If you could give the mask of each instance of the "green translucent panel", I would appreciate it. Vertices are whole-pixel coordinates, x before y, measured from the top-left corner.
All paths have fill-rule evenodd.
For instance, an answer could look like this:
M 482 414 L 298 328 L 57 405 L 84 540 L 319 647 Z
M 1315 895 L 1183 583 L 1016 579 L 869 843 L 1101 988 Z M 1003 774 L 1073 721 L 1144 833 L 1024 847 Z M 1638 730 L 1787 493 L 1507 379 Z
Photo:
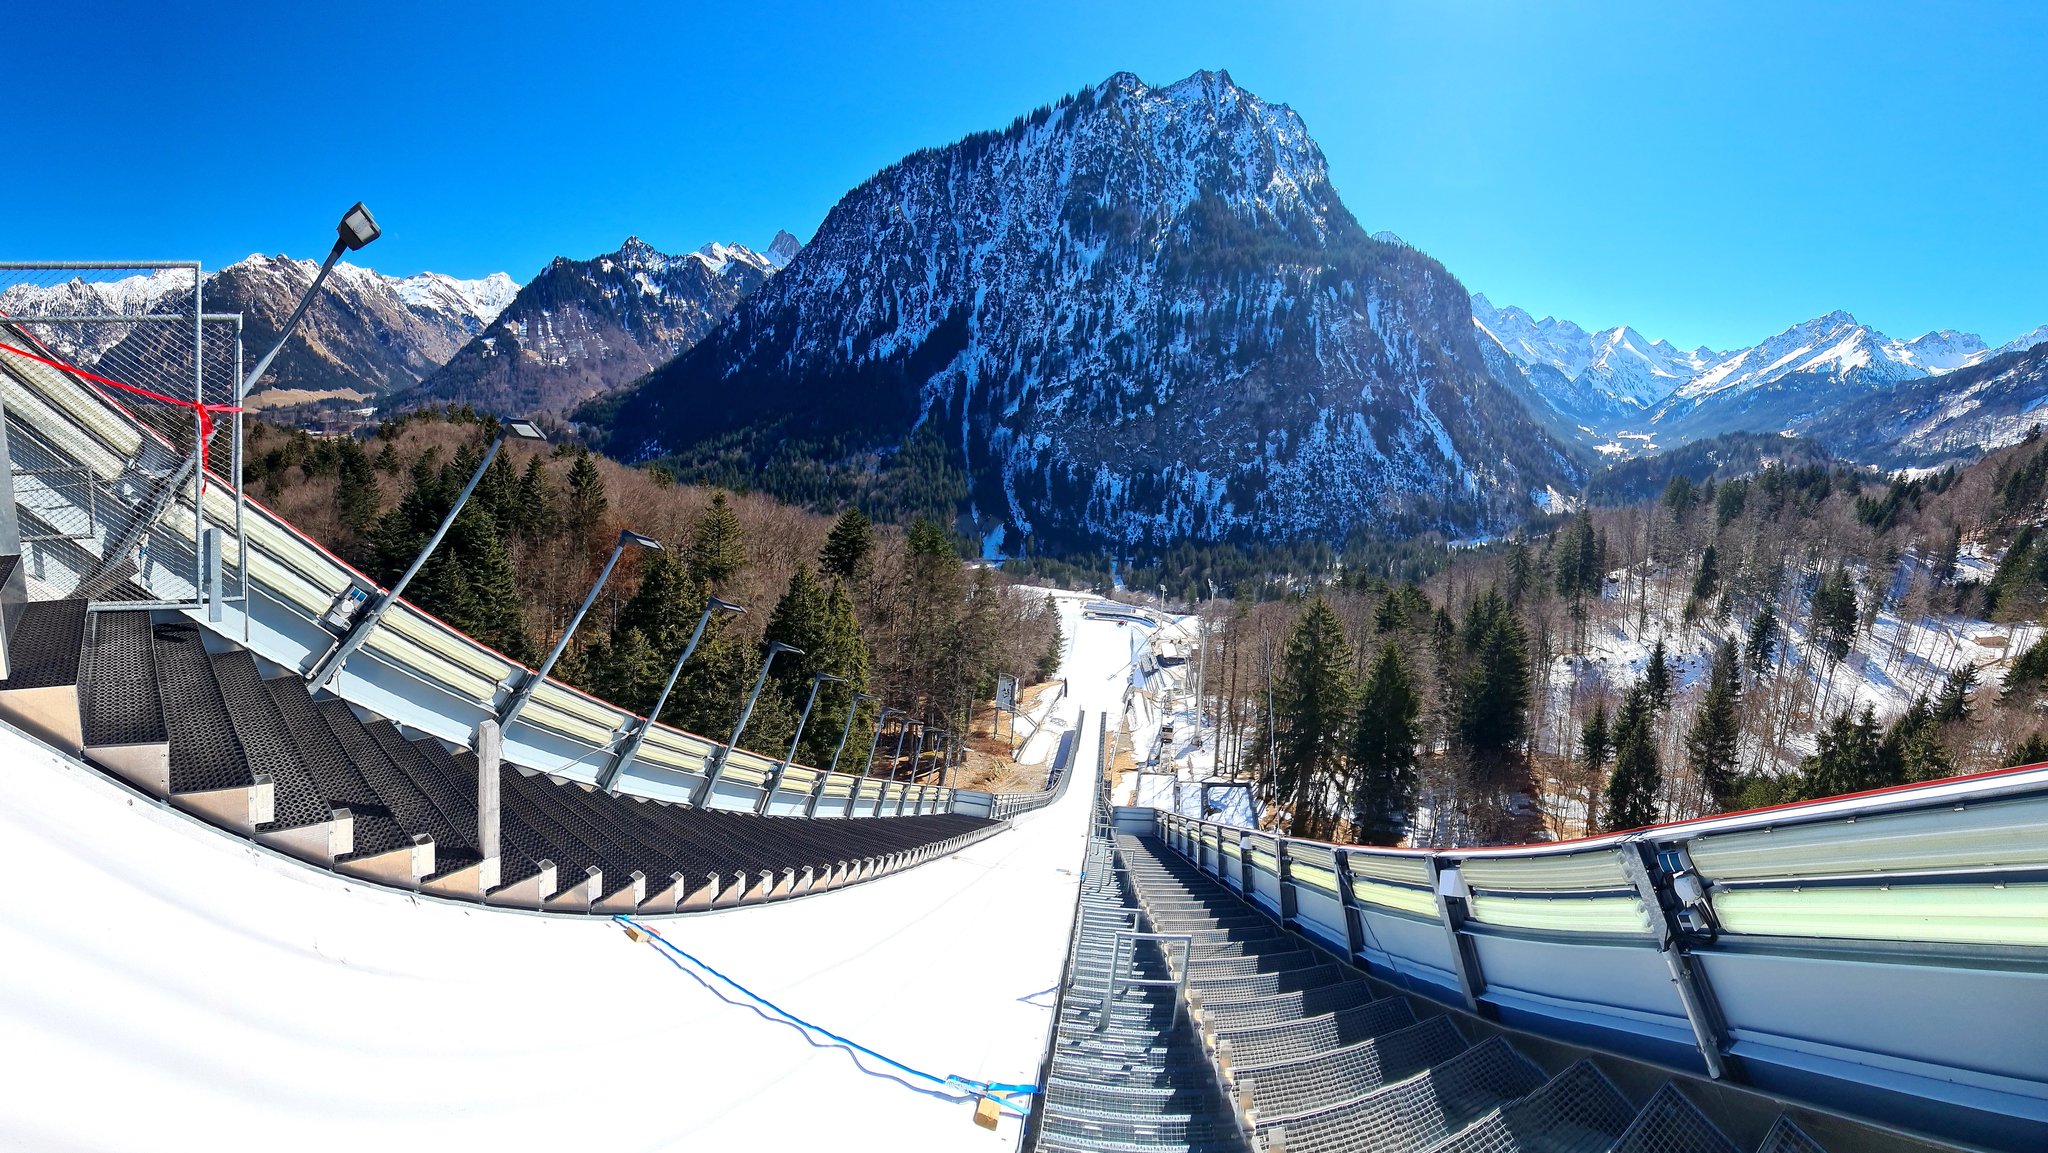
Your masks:
M 1616 850 L 1610 848 L 1594 852 L 1560 855 L 1508 857 L 1467 857 L 1458 862 L 1469 887 L 1496 891 L 1571 892 L 1632 889 Z
M 1716 892 L 1713 903 L 1721 927 L 1728 932 L 1765 935 L 1882 940 L 1934 941 L 1993 945 L 2048 946 L 2048 884 L 1994 885 L 1915 885 L 1884 887 L 1768 888 Z
M 1687 845 L 1693 862 L 1702 874 L 1717 881 L 1867 872 L 1892 872 L 2048 864 L 2048 799 L 2031 798 L 2021 801 L 1987 803 L 1959 810 L 1951 808 L 1764 829 L 1703 837 Z
M 1353 876 L 1353 892 L 1356 899 L 1363 903 L 1417 914 L 1433 919 L 1438 917 L 1436 898 L 1429 889 L 1417 889 L 1365 879 Z
M 1468 907 L 1474 920 L 1487 925 L 1568 933 L 1649 934 L 1651 929 L 1640 901 L 1632 896 L 1596 897 L 1505 897 L 1474 894 Z
M 1355 850 L 1347 853 L 1346 858 L 1352 873 L 1356 876 L 1428 886 L 1430 882 L 1428 859 L 1421 854 L 1407 854 L 1363 852 Z
M 1289 857 L 1289 877 L 1292 883 L 1302 885 L 1333 894 L 1339 891 L 1337 874 L 1335 868 L 1321 865 L 1311 860 L 1305 860 Z

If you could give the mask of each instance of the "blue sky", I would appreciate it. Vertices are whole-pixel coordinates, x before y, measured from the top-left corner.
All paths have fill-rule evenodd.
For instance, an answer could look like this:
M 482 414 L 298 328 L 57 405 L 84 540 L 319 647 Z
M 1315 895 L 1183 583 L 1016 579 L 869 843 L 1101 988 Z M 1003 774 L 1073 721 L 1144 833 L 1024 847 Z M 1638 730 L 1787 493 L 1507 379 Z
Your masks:
M 387 231 L 363 261 L 388 272 L 510 273 L 523 280 L 554 255 L 594 256 L 634 233 L 671 252 L 719 238 L 762 246 L 781 226 L 807 238 L 841 193 L 906 152 L 992 126 L 1123 69 L 1162 84 L 1205 66 L 1303 114 L 1349 207 L 1370 230 L 1390 229 L 1439 258 L 1473 291 L 1594 326 L 1624 323 L 1683 344 L 1740 345 L 1837 307 L 1898 336 L 1951 326 L 2002 341 L 2048 320 L 2048 67 L 2048 4 L 1740 3 L 1199 3 L 589 5 L 270 5 L 40 4 L 10 16 L 14 162 L 0 188 L 0 251 L 10 258 L 199 258 L 214 267 L 255 251 L 320 255 L 341 208 L 366 199 Z

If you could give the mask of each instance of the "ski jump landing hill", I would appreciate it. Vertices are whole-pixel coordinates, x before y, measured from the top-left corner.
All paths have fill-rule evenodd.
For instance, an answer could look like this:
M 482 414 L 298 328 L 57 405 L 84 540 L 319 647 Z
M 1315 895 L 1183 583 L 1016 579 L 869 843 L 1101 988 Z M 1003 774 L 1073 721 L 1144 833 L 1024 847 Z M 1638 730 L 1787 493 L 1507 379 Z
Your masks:
M 1045 793 L 1008 798 L 783 765 L 656 725 L 604 790 L 595 783 L 646 720 L 549 682 L 494 749 L 478 739 L 533 673 L 408 606 L 385 617 L 338 677 L 314 690 L 307 679 L 339 642 L 329 614 L 366 581 L 261 508 L 171 485 L 181 452 L 76 373 L 32 359 L 0 357 L 0 391 L 32 530 L 0 563 L 0 859 L 19 883 L 0 916 L 0 1146 L 41 1149 L 493 1147 L 961 1149 L 1036 1141 L 1045 1149 L 1696 1148 L 1558 1120 L 1540 1083 L 1514 1080 L 1483 1132 L 1385 1124 L 1384 1103 L 1433 1091 L 1428 1069 L 1375 1085 L 1354 1075 L 1381 1041 L 1337 1029 L 1278 1072 L 1239 1081 L 1218 1025 L 1292 997 L 1297 1021 L 1328 986 L 1357 1010 L 1393 999 L 1456 1019 L 1460 1039 L 1506 1030 L 1520 1052 L 1586 1054 L 1622 1098 L 1642 1083 L 1713 1106 L 1715 1086 L 1840 1120 L 1853 1148 L 2048 1148 L 2048 771 L 2038 768 L 1561 845 L 1416 852 L 1323 845 L 1106 803 L 1100 753 L 1133 677 L 1126 621 L 1063 598 L 1070 693 L 1046 724 L 1065 731 Z M 1234 954 L 1150 956 L 1115 939 L 1145 923 L 1217 935 Z M 1088 1016 L 1095 996 L 1168 1001 L 1158 1041 Z M 139 542 L 68 500 L 86 490 L 137 509 L 170 497 Z M 1133 1079 L 1156 1056 L 1160 1077 L 1211 1076 L 1206 1094 Z M 1202 1127 L 1145 1121 L 1181 1100 L 1202 1101 Z M 209 563 L 235 574 L 240 597 L 206 595 Z

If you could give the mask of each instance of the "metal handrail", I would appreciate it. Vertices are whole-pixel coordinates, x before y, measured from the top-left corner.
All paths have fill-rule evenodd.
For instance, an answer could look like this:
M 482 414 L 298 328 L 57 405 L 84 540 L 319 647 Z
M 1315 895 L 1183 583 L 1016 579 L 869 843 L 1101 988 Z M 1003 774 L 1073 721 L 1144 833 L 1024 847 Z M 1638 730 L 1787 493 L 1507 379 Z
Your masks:
M 1112 956 L 1104 987 L 1096 1030 L 1100 1032 L 1107 1029 L 1110 1011 L 1118 988 L 1167 987 L 1176 988 L 1176 1015 L 1186 1008 L 1188 975 L 1191 964 L 1192 934 L 1161 934 L 1118 929 L 1113 939 Z M 1150 941 L 1165 944 L 1179 944 L 1182 949 L 1182 964 L 1174 966 L 1169 958 L 1169 969 L 1177 975 L 1171 981 L 1124 976 L 1127 955 L 1130 963 L 1135 963 L 1134 945 L 1141 941 Z

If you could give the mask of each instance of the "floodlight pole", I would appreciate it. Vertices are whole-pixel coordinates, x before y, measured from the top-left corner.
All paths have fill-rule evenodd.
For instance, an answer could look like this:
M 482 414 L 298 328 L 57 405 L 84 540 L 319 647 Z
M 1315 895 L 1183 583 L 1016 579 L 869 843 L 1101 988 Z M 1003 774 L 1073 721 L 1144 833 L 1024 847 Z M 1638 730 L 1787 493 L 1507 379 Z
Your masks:
M 836 772 L 837 765 L 850 736 L 851 727 L 862 702 L 877 699 L 869 694 L 856 692 L 850 702 L 842 733 L 827 770 L 819 774 L 814 782 L 803 813 L 807 817 L 813 816 L 829 777 Z
M 898 740 L 892 754 L 887 781 L 893 782 L 895 768 L 901 759 L 901 751 L 911 723 L 906 710 L 895 710 L 900 719 Z M 871 815 L 879 817 L 886 793 L 886 785 L 878 792 Z
M 410 566 L 395 584 L 381 595 L 371 610 L 357 621 L 308 676 L 308 691 L 316 692 L 330 684 L 348 658 L 365 643 L 384 615 L 391 609 L 446 535 L 496 458 L 508 435 L 519 435 L 524 439 L 539 439 L 537 432 L 530 436 L 515 431 L 516 427 L 533 428 L 521 422 L 509 421 L 502 424 L 484 456 L 447 514 Z
M 825 673 L 818 673 L 813 676 L 810 690 L 787 754 L 772 773 L 756 806 L 756 813 L 765 813 L 769 801 L 780 784 L 793 760 L 822 683 L 829 681 L 844 683 L 844 678 Z M 818 779 L 823 780 L 822 773 Z
M 272 347 L 237 383 L 236 405 L 240 404 L 283 349 L 343 252 L 362 248 L 382 234 L 365 206 L 358 201 L 344 216 L 337 228 L 337 240 L 280 330 Z M 187 479 L 195 473 L 205 446 L 195 442 L 192 454 L 184 459 L 164 484 L 145 515 L 135 518 L 119 541 L 104 554 L 87 581 L 97 579 L 128 556 L 148 530 L 163 516 Z M 195 300 L 200 289 L 195 271 Z
M 892 712 L 902 716 L 902 711 L 885 706 L 879 711 L 874 734 L 861 777 L 863 781 L 871 775 L 872 765 L 887 718 Z
M 714 753 L 710 768 L 692 799 L 692 804 L 700 807 L 708 801 L 728 762 L 731 754 L 752 714 L 777 656 L 784 652 L 802 655 L 804 650 L 779 642 L 771 642 L 755 683 L 732 732 L 723 746 Z
M 894 815 L 901 816 L 910 791 L 915 787 L 918 771 L 928 732 L 928 723 L 919 720 L 919 739 L 915 747 L 910 765 L 905 789 L 900 792 Z
M 687 643 L 675 662 L 664 686 L 650 710 L 635 728 L 632 735 L 599 775 L 597 785 L 610 792 L 626 763 L 638 752 L 659 716 L 678 680 L 683 667 L 698 645 L 714 611 L 745 612 L 744 608 L 711 596 Z
M 628 530 L 622 530 L 616 544 L 595 582 L 570 620 L 556 643 L 542 663 L 521 685 L 500 714 L 499 723 L 501 730 L 509 729 L 537 689 L 545 680 L 566 649 L 573 635 L 598 596 L 628 546 L 660 550 L 661 545 L 653 539 Z

